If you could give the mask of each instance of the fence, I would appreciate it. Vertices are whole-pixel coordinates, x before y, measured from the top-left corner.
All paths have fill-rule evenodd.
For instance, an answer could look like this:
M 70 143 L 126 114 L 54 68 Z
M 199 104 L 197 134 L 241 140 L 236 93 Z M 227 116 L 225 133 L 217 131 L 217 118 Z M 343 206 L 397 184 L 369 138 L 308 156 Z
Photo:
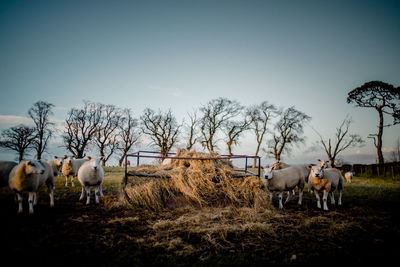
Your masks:
M 134 153 L 126 155 L 125 160 L 125 176 L 124 183 L 126 187 L 127 181 L 127 177 L 131 175 L 127 171 L 128 164 L 127 163 L 129 157 L 137 157 L 136 163 L 136 167 L 140 165 L 140 158 L 148 158 L 159 159 L 163 160 L 168 158 L 178 160 L 222 160 L 227 159 L 225 160 L 240 159 L 245 159 L 245 163 L 244 170 L 236 170 L 234 171 L 244 172 L 244 175 L 235 175 L 234 177 L 254 176 L 260 177 L 261 173 L 261 159 L 259 156 L 239 155 L 223 155 L 216 157 L 204 157 L 200 158 L 184 157 L 170 156 L 172 155 L 176 155 L 176 153 L 167 153 L 167 157 L 163 156 L 162 157 L 160 152 L 148 151 L 139 151 Z M 258 173 L 254 173 L 248 170 L 247 162 L 248 164 L 248 158 L 254 159 L 258 159 Z M 135 176 L 151 177 L 159 177 L 155 175 L 135 174 Z M 151 155 L 145 155 L 147 154 L 153 154 Z
M 348 164 L 344 164 L 340 167 L 337 167 L 340 169 L 344 172 L 350 171 L 354 171 L 358 176 L 373 176 L 392 177 L 396 177 L 400 176 L 400 162 L 392 162 L 394 163 L 376 164 L 371 164 L 367 165 L 359 164 L 350 165 Z

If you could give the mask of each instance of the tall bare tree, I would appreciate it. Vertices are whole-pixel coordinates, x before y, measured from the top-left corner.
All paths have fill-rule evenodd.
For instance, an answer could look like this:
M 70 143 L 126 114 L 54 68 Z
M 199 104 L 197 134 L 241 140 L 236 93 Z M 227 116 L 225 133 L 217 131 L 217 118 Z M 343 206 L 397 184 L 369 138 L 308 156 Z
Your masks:
M 323 138 L 321 134 L 314 129 L 315 132 L 319 135 L 320 139 L 319 143 L 324 149 L 328 157 L 330 165 L 335 168 L 336 158 L 340 153 L 349 148 L 354 147 L 361 146 L 365 143 L 361 136 L 357 134 L 353 134 L 349 133 L 349 129 L 352 122 L 351 118 L 347 116 L 336 130 L 336 132 L 334 140 L 332 142 L 331 138 L 327 139 L 327 140 Z
M 134 144 L 137 143 L 140 137 L 140 133 L 137 129 L 138 124 L 138 120 L 134 118 L 131 110 L 129 109 L 124 109 L 123 112 L 122 122 L 121 123 L 118 130 L 119 132 L 119 136 L 121 139 L 119 143 L 120 143 L 118 150 L 121 151 L 121 156 L 119 159 L 119 167 L 120 165 L 121 167 L 125 157 Z
M 273 134 L 273 138 L 269 140 L 269 144 L 267 152 L 271 155 L 273 155 L 276 160 L 280 160 L 283 152 L 290 153 L 293 145 L 304 142 L 304 138 L 302 135 L 304 131 L 304 123 L 312 119 L 308 115 L 296 109 L 293 106 L 288 108 L 281 113 L 279 121 L 275 124 L 275 128 L 276 132 Z
M 114 105 L 107 105 L 96 103 L 97 109 L 100 113 L 100 120 L 94 135 L 94 142 L 98 148 L 100 155 L 102 158 L 102 165 L 105 166 L 105 164 L 110 158 L 118 148 L 119 144 L 119 140 L 117 136 L 117 130 L 120 125 L 122 121 L 122 114 L 121 110 Z
M 80 108 L 72 108 L 68 113 L 67 118 L 65 121 L 65 130 L 63 135 L 64 145 L 76 158 L 80 158 L 84 157 L 85 153 L 90 141 L 92 141 L 100 123 L 101 117 L 101 113 L 96 104 L 88 101 L 84 101 L 84 106 Z
M 219 141 L 218 134 L 226 124 L 229 120 L 235 117 L 242 111 L 243 107 L 236 101 L 225 98 L 219 97 L 221 98 L 214 99 L 210 101 L 204 106 L 199 109 L 202 113 L 202 117 L 200 121 L 200 129 L 202 137 L 202 146 L 207 149 L 210 153 L 214 153 L 217 148 L 217 142 Z
M 239 120 L 235 121 L 231 120 L 227 122 L 225 127 L 224 127 L 226 131 L 226 142 L 228 150 L 228 154 L 232 156 L 232 149 L 234 145 L 238 145 L 240 136 L 247 130 L 249 129 L 249 124 L 250 126 L 251 121 L 249 117 L 245 116 L 243 120 Z
M 18 152 L 18 158 L 19 162 L 21 162 L 29 149 L 33 147 L 34 140 L 37 138 L 36 133 L 36 128 L 23 125 L 18 125 L 2 131 L 1 136 L 0 147 L 6 148 Z
M 169 151 L 175 144 L 177 140 L 179 131 L 181 127 L 177 122 L 175 117 L 170 110 L 164 113 L 160 110 L 157 113 L 153 110 L 147 107 L 144 111 L 142 116 L 140 117 L 142 126 L 142 132 L 146 135 L 152 140 L 153 144 L 160 148 L 161 155 L 163 158 L 167 156 Z
M 186 123 L 184 123 L 185 130 L 187 134 L 188 134 L 187 139 L 186 149 L 189 151 L 191 150 L 198 140 L 198 127 L 199 121 L 198 116 L 196 110 L 195 111 L 194 109 L 192 113 L 188 113 L 189 121 Z
M 54 125 L 50 120 L 49 116 L 53 114 L 52 109 L 54 106 L 53 104 L 43 101 L 39 101 L 35 103 L 28 111 L 29 116 L 31 117 L 35 125 L 36 134 L 36 138 L 33 142 L 33 148 L 36 152 L 38 161 L 40 160 L 44 151 L 46 150 L 49 141 L 52 136 Z
M 379 81 L 372 81 L 366 83 L 361 86 L 354 89 L 348 93 L 347 103 L 354 103 L 358 107 L 374 108 L 378 113 L 379 118 L 378 133 L 370 134 L 368 138 L 372 138 L 377 151 L 379 164 L 384 164 L 384 159 L 382 151 L 383 129 L 390 126 L 400 123 L 400 87 L 395 88 L 393 85 Z M 390 124 L 384 124 L 384 114 L 391 116 L 394 121 Z
M 251 106 L 247 109 L 247 114 L 250 118 L 251 122 L 250 124 L 250 128 L 256 136 L 257 145 L 255 153 L 255 156 L 258 156 L 264 137 L 267 131 L 267 126 L 272 118 L 276 115 L 277 109 L 274 105 L 270 104 L 266 101 L 264 101 L 260 104 Z M 253 167 L 256 167 L 257 159 L 255 158 L 253 163 Z

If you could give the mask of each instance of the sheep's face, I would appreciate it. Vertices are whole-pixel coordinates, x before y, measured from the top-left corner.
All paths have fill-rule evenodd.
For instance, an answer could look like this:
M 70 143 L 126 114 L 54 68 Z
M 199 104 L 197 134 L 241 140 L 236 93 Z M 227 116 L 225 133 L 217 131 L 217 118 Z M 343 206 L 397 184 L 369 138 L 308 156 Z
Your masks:
M 43 174 L 45 171 L 44 167 L 39 161 L 31 160 L 32 161 L 27 161 L 26 164 L 25 168 L 25 172 L 27 175 L 32 174 Z
M 273 167 L 269 167 L 271 168 L 263 168 L 263 172 L 265 179 L 269 180 L 272 179 L 273 175 Z
M 101 168 L 101 160 L 103 159 L 99 158 L 95 159 L 92 158 L 89 163 L 90 167 L 95 171 Z
M 62 166 L 62 171 L 64 175 L 67 175 L 71 170 L 72 172 L 72 168 L 71 161 L 72 159 L 70 157 L 66 157 L 63 161 Z
M 325 168 L 329 168 L 329 162 L 327 161 L 318 159 L 319 162 L 321 167 L 325 169 Z
M 54 163 L 57 167 L 61 167 L 63 164 L 63 159 L 56 156 L 55 155 Z
M 324 174 L 323 168 L 324 169 L 322 166 L 312 166 L 311 171 L 311 173 L 312 177 L 321 178 L 323 178 Z

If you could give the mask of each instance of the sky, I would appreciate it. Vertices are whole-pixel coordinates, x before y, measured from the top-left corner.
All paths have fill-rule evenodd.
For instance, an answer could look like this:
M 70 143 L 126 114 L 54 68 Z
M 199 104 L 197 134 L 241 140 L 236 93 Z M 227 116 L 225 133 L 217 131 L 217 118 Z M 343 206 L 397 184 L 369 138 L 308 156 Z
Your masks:
M 376 150 L 367 134 L 377 132 L 378 115 L 376 111 L 346 104 L 347 93 L 366 82 L 378 80 L 400 87 L 400 1 L 216 1 L 74 1 L 40 1 L 0 0 L 0 129 L 5 129 L 20 123 L 30 124 L 27 110 L 39 99 L 55 104 L 53 120 L 60 129 L 69 109 L 82 105 L 84 99 L 132 109 L 138 118 L 145 108 L 171 110 L 180 122 L 188 112 L 218 97 L 226 97 L 247 106 L 265 101 L 283 108 L 293 106 L 313 118 L 305 127 L 306 142 L 293 150 L 292 154 L 282 156 L 285 161 L 295 163 L 307 162 L 326 157 L 322 149 L 315 145 L 318 138 L 312 127 L 324 136 L 333 138 L 337 127 L 348 114 L 353 118 L 350 132 L 360 134 L 366 141 L 365 147 L 348 149 L 341 156 L 345 161 L 353 163 L 376 163 Z M 399 125 L 384 129 L 384 151 L 389 154 L 400 135 Z M 240 146 L 234 148 L 234 153 L 253 155 L 255 150 L 254 136 L 248 133 L 241 140 Z M 57 138 L 50 145 L 48 154 L 67 154 Z M 0 160 L 15 159 L 15 153 L 1 150 Z M 223 153 L 227 150 L 221 144 L 219 152 Z M 264 156 L 263 162 L 272 161 Z

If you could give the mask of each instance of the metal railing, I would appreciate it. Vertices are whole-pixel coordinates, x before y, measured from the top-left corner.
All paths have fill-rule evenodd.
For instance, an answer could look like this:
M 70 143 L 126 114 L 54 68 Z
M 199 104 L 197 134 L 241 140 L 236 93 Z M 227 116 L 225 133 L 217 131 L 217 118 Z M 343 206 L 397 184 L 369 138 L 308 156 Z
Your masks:
M 261 159 L 259 156 L 239 155 L 223 155 L 216 157 L 197 157 L 195 158 L 191 157 L 169 156 L 177 154 L 175 152 L 171 152 L 167 153 L 167 157 L 161 155 L 161 152 L 149 151 L 138 151 L 131 154 L 127 154 L 125 157 L 125 171 L 124 184 L 126 187 L 127 181 L 127 176 L 134 176 L 138 174 L 133 175 L 129 174 L 127 170 L 128 164 L 128 157 L 137 157 L 136 163 L 136 167 L 140 165 L 140 158 L 149 158 L 160 159 L 165 160 L 163 159 L 186 160 L 221 160 L 228 159 L 226 160 L 239 159 L 245 159 L 245 166 L 244 170 L 235 170 L 237 171 L 241 171 L 245 173 L 251 175 L 239 175 L 236 177 L 255 176 L 260 177 L 261 171 Z M 247 165 L 249 157 L 251 159 L 258 159 L 258 172 L 257 174 L 248 170 Z M 140 175 L 146 177 L 158 177 L 160 176 L 154 175 Z M 147 154 L 159 154 L 157 155 L 145 155 Z

